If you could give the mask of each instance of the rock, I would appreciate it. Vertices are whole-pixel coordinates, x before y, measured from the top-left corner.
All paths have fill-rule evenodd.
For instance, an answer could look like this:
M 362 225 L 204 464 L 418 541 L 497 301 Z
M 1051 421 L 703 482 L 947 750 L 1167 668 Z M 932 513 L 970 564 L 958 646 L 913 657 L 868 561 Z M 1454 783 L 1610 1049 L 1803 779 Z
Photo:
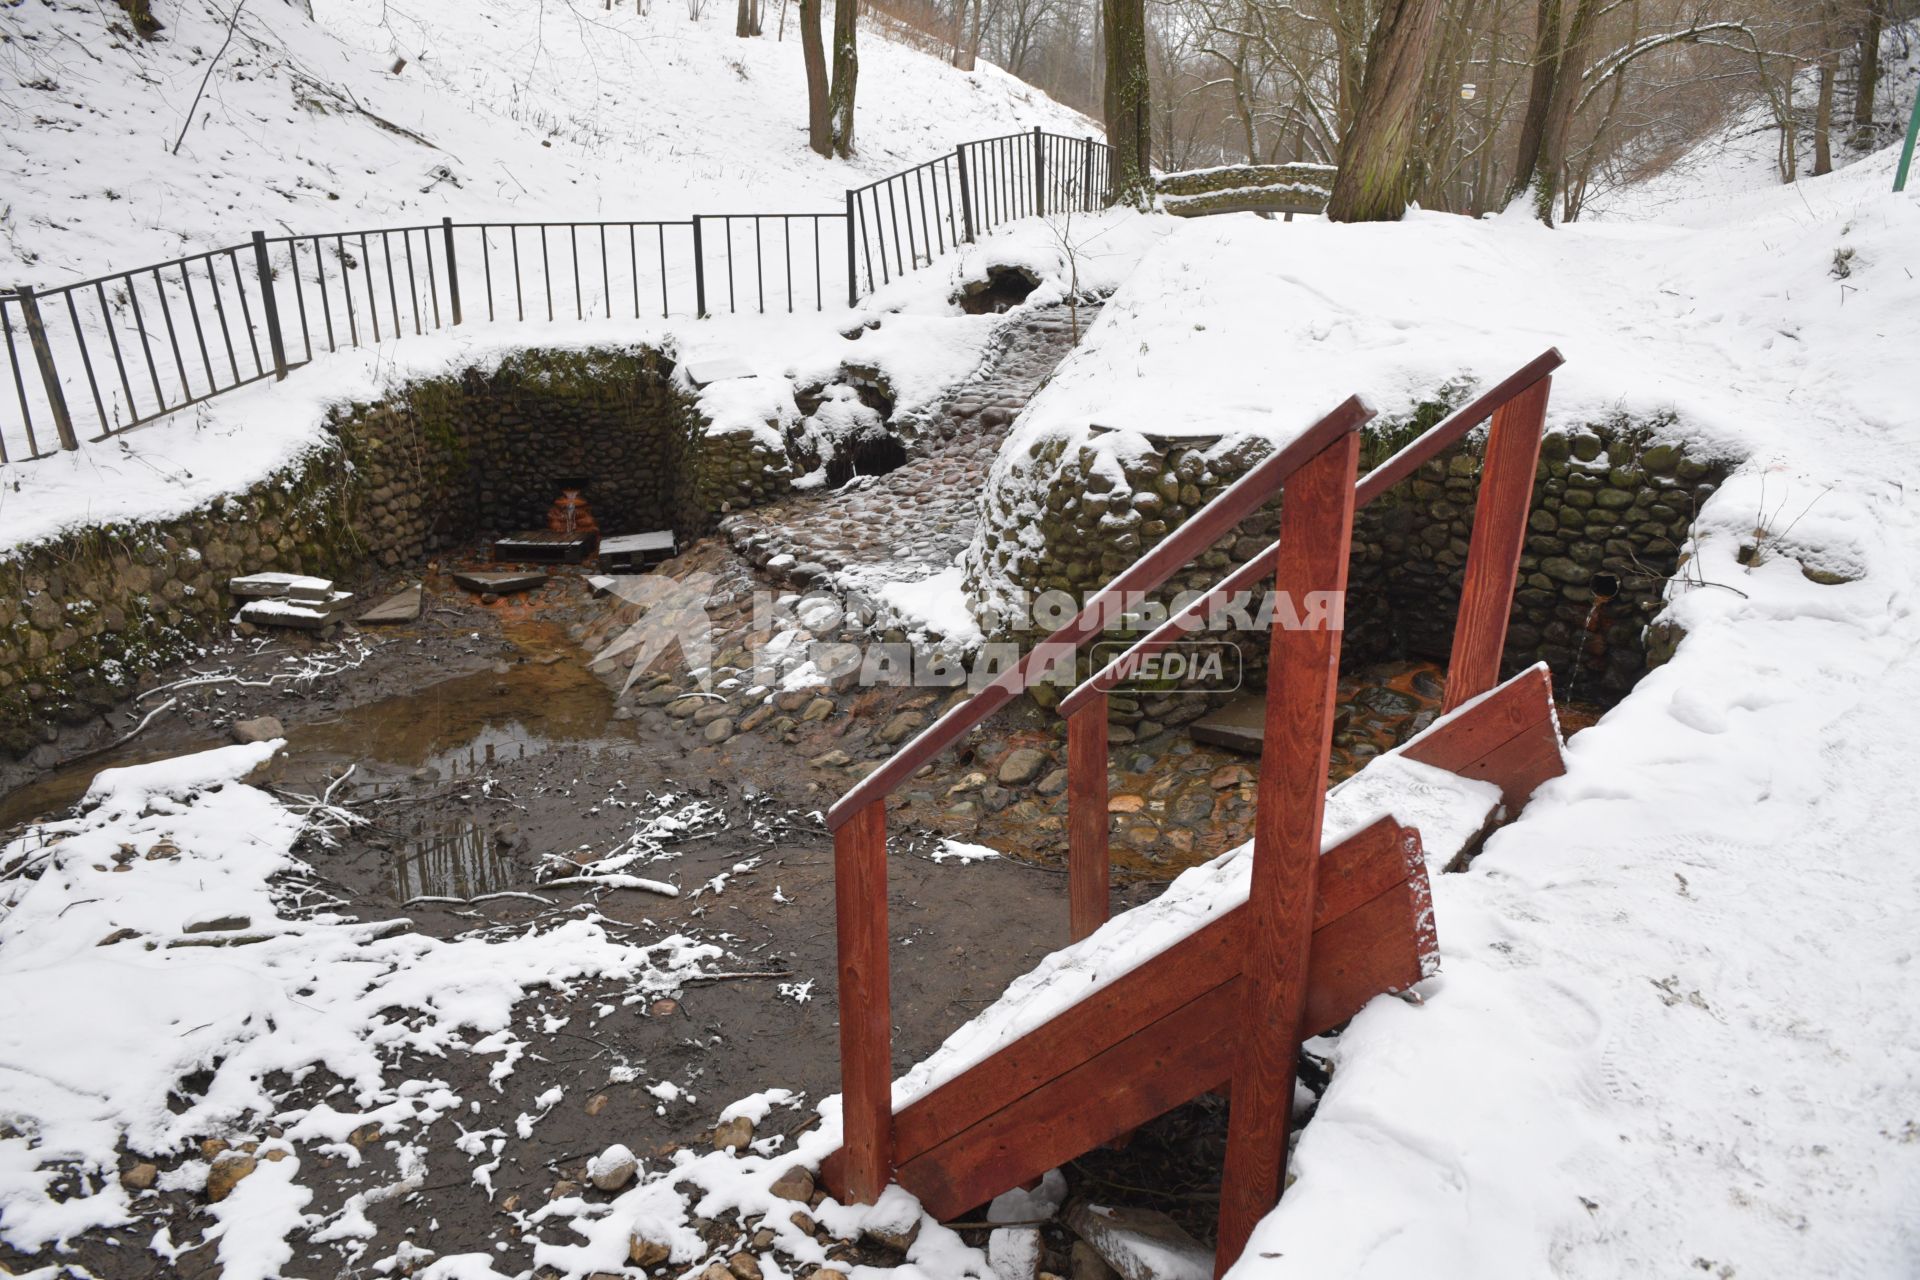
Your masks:
M 608 1094 L 600 1093 L 589 1099 L 584 1108 L 585 1114 L 590 1117 L 598 1117 L 609 1103 Z
M 731 719 L 715 719 L 707 725 L 704 734 L 705 740 L 710 743 L 722 743 L 734 734 L 734 723 Z
M 151 1189 L 155 1184 L 158 1172 L 157 1166 L 149 1162 L 139 1162 L 122 1172 L 120 1178 L 121 1186 L 130 1191 L 142 1191 Z
M 1037 1280 L 1042 1252 L 1040 1231 L 1035 1226 L 999 1228 L 991 1232 L 988 1244 L 988 1260 L 997 1280 Z
M 1022 747 L 1014 750 L 1001 762 L 997 775 L 1000 784 L 1011 786 L 1020 785 L 1033 781 L 1051 761 L 1045 752 L 1033 747 Z
M 713 1133 L 712 1144 L 715 1150 L 744 1149 L 753 1140 L 754 1124 L 752 1120 L 744 1116 L 739 1116 L 717 1125 Z
M 229 1151 L 223 1153 L 214 1162 L 208 1172 L 206 1186 L 206 1197 L 209 1203 L 218 1203 L 224 1201 L 239 1183 L 254 1172 L 257 1166 L 256 1160 L 252 1155 Z
M 809 763 L 815 767 L 822 768 L 829 768 L 842 767 L 850 763 L 851 759 L 845 751 L 836 749 L 821 754 L 812 758 Z
M 516 593 L 533 589 L 542 585 L 549 579 L 545 572 L 457 572 L 451 575 L 455 584 L 471 592 L 496 595 Z
M 549 1200 L 557 1200 L 569 1198 L 577 1195 L 581 1189 L 579 1183 L 569 1179 L 561 1179 L 556 1181 L 549 1193 Z
M 877 742 L 887 745 L 893 745 L 903 741 L 917 730 L 924 722 L 924 718 L 920 713 L 912 711 L 904 711 L 892 716 L 874 737 Z
M 665 706 L 666 715 L 678 719 L 691 718 L 697 712 L 710 705 L 709 700 L 699 695 L 688 695 L 670 702 Z
M 1125 1280 L 1212 1280 L 1214 1256 L 1166 1214 L 1144 1209 L 1109 1208 L 1080 1202 L 1069 1211 L 1067 1225 Z
M 1070 783 L 1070 773 L 1064 768 L 1056 768 L 1050 772 L 1037 784 L 1036 791 L 1043 796 L 1053 796 L 1065 791 Z
M 861 1238 L 881 1247 L 903 1253 L 909 1250 L 919 1234 L 921 1224 L 917 1217 L 910 1225 L 903 1227 L 885 1224 L 862 1227 Z
M 1126 793 L 1119 793 L 1110 796 L 1107 807 L 1109 813 L 1138 813 L 1146 808 L 1146 799 L 1138 794 Z
M 772 1185 L 770 1190 L 773 1195 L 785 1199 L 803 1202 L 809 1201 L 817 1184 L 813 1172 L 802 1166 L 797 1166 L 783 1173 Z
M 1235 787 L 1245 782 L 1253 780 L 1253 775 L 1246 767 L 1238 765 L 1226 765 L 1215 769 L 1209 774 L 1209 785 L 1215 789 L 1226 789 Z
M 358 621 L 363 624 L 396 624 L 413 622 L 421 617 L 424 606 L 424 588 L 420 585 L 414 585 L 400 591 L 375 605 L 360 616 Z
M 281 721 L 274 716 L 262 716 L 255 718 L 237 721 L 230 727 L 230 735 L 234 742 L 242 744 L 265 742 L 284 737 L 286 732 Z
M 1260 754 L 1264 732 L 1265 710 L 1263 695 L 1247 692 L 1236 697 L 1224 707 L 1193 722 L 1189 731 L 1194 740 L 1256 755 Z
M 727 1271 L 737 1280 L 762 1280 L 762 1271 L 758 1261 L 751 1252 L 739 1251 L 730 1256 L 727 1262 Z
M 621 1144 L 613 1144 L 589 1161 L 587 1167 L 587 1176 L 597 1189 L 611 1193 L 619 1190 L 634 1178 L 638 1169 L 637 1159 L 627 1147 Z
M 800 718 L 804 722 L 811 722 L 823 720 L 834 713 L 835 705 L 830 698 L 817 697 L 807 704 Z
M 652 1240 L 636 1232 L 630 1237 L 629 1259 L 632 1264 L 644 1268 L 649 1268 L 665 1263 L 670 1259 L 671 1251 L 669 1246 Z
M 193 934 L 216 932 L 231 932 L 248 929 L 251 925 L 250 917 L 242 915 L 228 915 L 223 916 L 192 919 L 183 924 L 182 933 Z

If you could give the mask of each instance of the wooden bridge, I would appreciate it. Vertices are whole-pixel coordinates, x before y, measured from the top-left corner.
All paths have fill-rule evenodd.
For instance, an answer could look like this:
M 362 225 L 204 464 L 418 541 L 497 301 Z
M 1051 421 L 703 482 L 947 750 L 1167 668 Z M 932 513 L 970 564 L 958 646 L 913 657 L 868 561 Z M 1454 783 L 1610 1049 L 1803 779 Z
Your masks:
M 1563 771 L 1548 672 L 1537 666 L 1496 687 L 1557 351 L 1547 351 L 1356 481 L 1360 428 L 1374 413 L 1355 396 L 1238 480 L 1089 601 L 1082 611 L 1003 676 L 942 717 L 849 791 L 827 815 L 835 836 L 845 1145 L 825 1162 L 825 1183 L 843 1201 L 869 1202 L 896 1180 L 938 1218 L 951 1218 L 1210 1090 L 1231 1089 L 1216 1268 L 1224 1274 L 1283 1188 L 1297 1054 L 1302 1040 L 1341 1025 L 1376 995 L 1408 989 L 1438 963 L 1428 868 L 1453 862 L 1476 839 L 1517 812 L 1539 784 Z M 1233 598 L 1268 579 L 1295 604 L 1323 591 L 1344 598 L 1354 512 L 1491 417 L 1441 719 L 1340 788 L 1371 782 L 1389 816 L 1323 830 L 1341 636 L 1338 607 L 1302 628 L 1273 627 L 1253 848 L 1243 882 L 1183 926 L 1160 901 L 1109 920 L 1107 696 L 1145 657 L 1201 627 Z M 1070 949 L 1055 958 L 1123 974 L 1034 1019 L 1013 1042 L 896 1105 L 891 1066 L 885 801 L 899 783 L 1116 621 L 1125 600 L 1154 589 L 1283 489 L 1280 539 L 1079 686 L 1059 706 L 1068 723 Z M 1416 804 L 1395 769 L 1458 784 Z M 1426 848 L 1414 817 L 1449 834 L 1443 848 Z

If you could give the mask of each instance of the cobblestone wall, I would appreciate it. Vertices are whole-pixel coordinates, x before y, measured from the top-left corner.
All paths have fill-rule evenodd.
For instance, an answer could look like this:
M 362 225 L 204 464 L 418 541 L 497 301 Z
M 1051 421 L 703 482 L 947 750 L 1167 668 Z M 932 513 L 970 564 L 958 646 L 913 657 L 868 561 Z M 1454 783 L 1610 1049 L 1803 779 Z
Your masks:
M 602 529 L 613 533 L 674 526 L 683 536 L 706 530 L 720 513 L 787 492 L 793 474 L 783 451 L 753 429 L 711 433 L 660 353 L 643 349 L 586 353 L 523 352 L 495 370 L 415 383 L 379 403 L 342 406 L 326 425 L 326 439 L 303 460 L 247 490 L 170 521 L 90 528 L 0 556 L 0 750 L 18 756 L 51 739 L 58 723 L 78 723 L 129 696 L 140 674 L 185 658 L 222 629 L 234 606 L 224 587 L 233 575 L 274 569 L 344 578 L 365 564 L 402 565 L 482 534 L 540 527 L 563 482 L 585 484 Z
M 1635 423 L 1622 418 L 1547 437 L 1543 447 L 1504 666 L 1510 672 L 1545 659 L 1563 692 L 1609 703 L 1624 695 L 1650 664 L 1648 630 L 1698 506 L 1725 476 L 1726 462 L 1690 456 L 1663 423 Z M 982 529 L 964 561 L 971 589 L 1004 601 L 1010 586 L 1064 590 L 1079 598 L 1103 585 L 1271 451 L 1255 436 L 1220 441 L 1161 439 L 1112 451 L 1041 440 L 995 476 Z M 1349 664 L 1402 656 L 1447 659 L 1478 491 L 1481 441 L 1473 437 L 1441 455 L 1358 514 L 1343 649 Z M 1166 602 L 1182 591 L 1203 591 L 1277 537 L 1277 501 L 1208 550 L 1158 594 Z M 1263 678 L 1267 643 L 1264 634 L 1231 632 L 1251 681 Z M 1428 421 L 1422 419 L 1368 440 L 1365 465 L 1382 459 Z M 1665 659 L 1656 642 L 1650 657 Z

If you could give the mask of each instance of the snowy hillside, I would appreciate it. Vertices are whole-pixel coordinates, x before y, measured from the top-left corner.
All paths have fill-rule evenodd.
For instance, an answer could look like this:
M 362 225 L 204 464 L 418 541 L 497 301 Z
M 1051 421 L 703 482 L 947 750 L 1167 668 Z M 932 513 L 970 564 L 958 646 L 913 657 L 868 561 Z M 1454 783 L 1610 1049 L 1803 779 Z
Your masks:
M 710 4 L 697 22 L 680 3 L 645 6 L 479 0 L 412 10 L 371 0 L 316 0 L 312 22 L 300 7 L 267 0 L 245 8 L 189 122 L 189 108 L 226 36 L 228 7 L 195 0 L 157 10 L 166 27 L 153 42 L 136 38 L 117 8 L 31 3 L 0 8 L 0 279 L 43 286 L 245 239 L 250 230 L 320 232 L 436 219 L 682 218 L 691 213 L 833 211 L 845 190 L 971 139 L 1039 126 L 1077 136 L 1096 131 L 1090 122 L 985 63 L 971 75 L 871 33 L 863 33 L 855 162 L 824 161 L 806 149 L 804 68 L 794 27 L 780 41 L 777 10 L 760 39 L 735 38 L 732 9 Z

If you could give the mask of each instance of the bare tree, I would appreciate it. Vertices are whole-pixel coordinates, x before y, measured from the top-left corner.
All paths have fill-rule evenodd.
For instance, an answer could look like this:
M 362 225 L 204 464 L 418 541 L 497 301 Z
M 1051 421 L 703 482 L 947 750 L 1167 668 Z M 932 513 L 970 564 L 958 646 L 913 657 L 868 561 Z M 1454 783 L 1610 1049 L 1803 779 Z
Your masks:
M 833 154 L 832 124 L 830 114 L 828 73 L 821 33 L 821 0 L 799 0 L 798 17 L 808 93 L 808 122 L 809 146 L 822 157 Z
M 1343 222 L 1397 220 L 1404 214 L 1412 186 L 1408 163 L 1414 151 L 1425 66 L 1442 0 L 1385 0 L 1369 41 L 1365 70 L 1352 126 L 1341 136 L 1337 172 L 1327 210 L 1329 219 Z
M 1151 97 L 1147 50 L 1147 30 L 1144 0 L 1102 0 L 1102 16 L 1106 47 L 1104 98 L 1106 130 L 1112 158 L 1113 199 L 1142 207 L 1151 201 Z
M 832 153 L 842 158 L 850 156 L 854 153 L 854 115 L 858 72 L 857 29 L 858 0 L 834 0 L 834 33 L 832 79 L 828 96 Z

